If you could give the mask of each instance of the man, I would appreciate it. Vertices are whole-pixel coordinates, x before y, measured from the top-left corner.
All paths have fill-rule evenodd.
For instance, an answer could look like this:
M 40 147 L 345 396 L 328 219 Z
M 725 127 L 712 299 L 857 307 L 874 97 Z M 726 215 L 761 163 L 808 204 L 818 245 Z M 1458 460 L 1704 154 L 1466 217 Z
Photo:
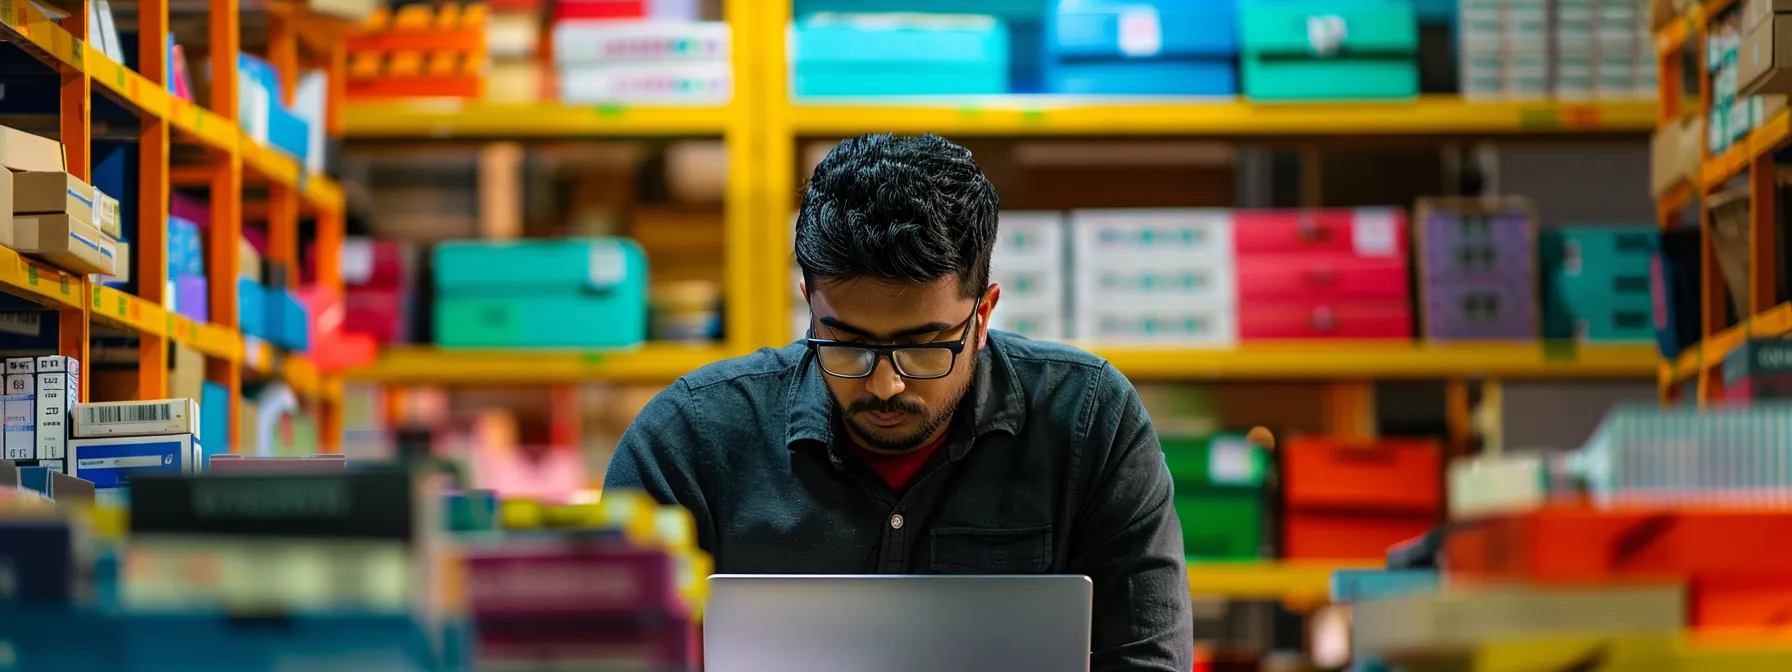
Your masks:
M 1171 481 L 1156 435 L 1132 385 L 1106 362 L 1082 351 L 987 329 L 1001 289 L 988 280 L 999 206 L 995 192 L 967 150 L 938 138 L 873 135 L 841 142 L 813 171 L 796 224 L 795 249 L 813 319 L 808 340 L 710 365 L 680 379 L 647 405 L 624 436 L 609 467 L 605 487 L 641 489 L 693 512 L 701 545 L 714 555 L 720 573 L 837 574 L 885 573 L 1082 574 L 1093 579 L 1094 603 L 1091 670 L 1184 672 L 1192 667 L 1191 611 L 1179 523 L 1171 504 Z

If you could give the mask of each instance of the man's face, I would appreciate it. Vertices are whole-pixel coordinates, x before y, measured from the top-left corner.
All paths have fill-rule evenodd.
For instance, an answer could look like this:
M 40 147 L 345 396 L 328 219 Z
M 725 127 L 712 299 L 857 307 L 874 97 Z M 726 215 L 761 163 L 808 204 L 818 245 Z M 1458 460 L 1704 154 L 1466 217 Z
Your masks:
M 972 381 L 976 352 L 986 341 L 988 315 L 1000 292 L 992 287 L 982 303 L 960 296 L 958 277 L 951 276 L 930 284 L 893 283 L 869 279 L 825 281 L 808 288 L 815 338 L 880 345 L 927 343 L 956 343 L 971 329 L 969 340 L 946 377 L 918 381 L 899 376 L 889 358 L 880 356 L 870 377 L 853 379 L 822 375 L 849 429 L 862 446 L 878 452 L 902 453 L 919 448 L 941 435 Z M 974 305 L 978 307 L 975 319 L 970 319 Z

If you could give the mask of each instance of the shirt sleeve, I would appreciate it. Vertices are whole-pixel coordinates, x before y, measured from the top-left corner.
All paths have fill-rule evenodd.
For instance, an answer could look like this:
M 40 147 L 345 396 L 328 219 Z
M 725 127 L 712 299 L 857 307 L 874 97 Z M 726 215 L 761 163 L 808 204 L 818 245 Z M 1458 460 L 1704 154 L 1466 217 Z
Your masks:
M 654 397 L 637 415 L 618 443 L 607 468 L 604 484 L 605 491 L 630 489 L 644 491 L 662 504 L 677 505 L 688 510 L 694 519 L 700 548 L 714 553 L 714 521 L 694 458 L 702 449 L 703 432 L 695 399 L 686 383 L 680 379 Z
M 1191 601 L 1180 523 L 1173 507 L 1170 475 L 1155 431 L 1134 387 L 1110 365 L 1091 396 L 1090 430 L 1083 449 L 1093 477 L 1078 526 L 1071 540 L 1070 567 L 1093 581 L 1092 672 L 1185 672 L 1193 667 L 1194 650 Z

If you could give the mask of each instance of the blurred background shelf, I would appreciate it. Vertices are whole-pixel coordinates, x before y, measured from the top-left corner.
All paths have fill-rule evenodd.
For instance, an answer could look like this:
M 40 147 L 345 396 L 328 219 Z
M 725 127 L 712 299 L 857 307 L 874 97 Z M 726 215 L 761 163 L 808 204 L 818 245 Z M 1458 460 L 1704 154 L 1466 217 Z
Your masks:
M 729 352 L 720 346 L 650 344 L 637 351 L 599 352 L 535 352 L 447 350 L 430 347 L 386 347 L 372 366 L 351 370 L 346 374 L 350 379 L 397 385 L 438 385 L 461 386 L 498 385 L 541 385 L 586 382 L 628 382 L 665 384 L 704 365 L 726 357 Z
M 1265 379 L 1319 380 L 1489 378 L 1631 378 L 1651 376 L 1659 363 L 1659 355 L 1651 345 L 1589 345 L 1572 342 L 1518 343 L 1471 343 L 1428 345 L 1406 341 L 1313 341 L 1250 344 L 1231 349 L 1161 348 L 1085 345 L 1134 380 Z
M 344 134 L 351 138 L 436 138 L 449 139 L 562 138 L 673 136 L 720 136 L 729 119 L 730 108 L 723 106 L 661 106 L 624 104 L 579 106 L 547 102 L 522 104 L 445 101 L 361 101 L 344 106 Z

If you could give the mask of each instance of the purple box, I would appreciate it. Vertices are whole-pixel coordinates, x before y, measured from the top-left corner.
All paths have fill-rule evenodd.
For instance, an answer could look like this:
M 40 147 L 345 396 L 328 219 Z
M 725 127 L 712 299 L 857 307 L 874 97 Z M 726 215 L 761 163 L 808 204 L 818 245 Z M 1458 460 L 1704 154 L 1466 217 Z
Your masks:
M 677 591 L 674 561 L 668 551 L 617 546 L 484 549 L 471 553 L 467 559 L 470 610 L 481 622 L 494 617 L 565 617 L 612 618 L 655 613 L 669 614 L 685 612 Z
M 1528 283 L 1492 281 L 1472 282 L 1443 282 L 1427 279 L 1424 285 L 1424 307 L 1422 333 L 1425 338 L 1440 340 L 1525 340 L 1538 338 L 1540 332 L 1538 303 L 1533 287 Z
M 206 278 L 191 276 L 176 277 L 174 295 L 176 312 L 197 322 L 203 323 L 209 321 L 209 287 Z
M 1436 279 L 1506 278 L 1511 279 L 1534 277 L 1536 265 L 1535 228 L 1528 215 L 1513 213 L 1479 217 L 1462 213 L 1433 211 L 1424 220 L 1423 248 L 1425 276 Z

